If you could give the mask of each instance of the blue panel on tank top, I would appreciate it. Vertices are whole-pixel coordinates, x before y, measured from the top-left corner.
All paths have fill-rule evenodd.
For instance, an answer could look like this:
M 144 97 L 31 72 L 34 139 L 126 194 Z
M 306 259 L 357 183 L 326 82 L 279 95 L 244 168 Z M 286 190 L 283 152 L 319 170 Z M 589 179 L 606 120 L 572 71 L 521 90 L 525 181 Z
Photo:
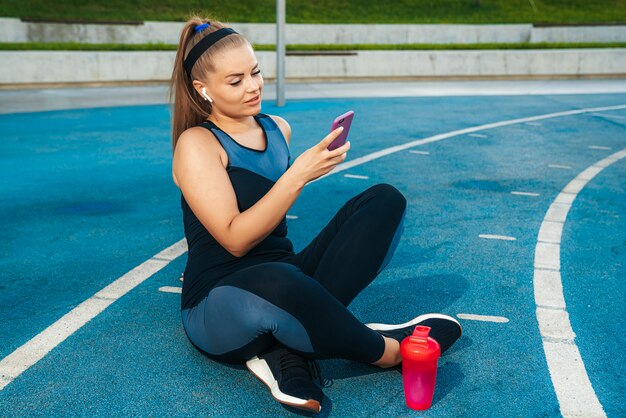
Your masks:
M 259 150 L 253 149 L 242 145 L 237 142 L 229 135 L 212 122 L 205 122 L 200 125 L 210 130 L 215 135 L 227 154 L 229 160 L 227 169 L 236 167 L 245 169 L 254 172 L 275 182 L 285 172 L 289 165 L 289 149 L 282 133 L 277 125 L 269 116 L 263 114 L 259 114 L 254 117 L 263 130 L 265 141 L 265 150 Z

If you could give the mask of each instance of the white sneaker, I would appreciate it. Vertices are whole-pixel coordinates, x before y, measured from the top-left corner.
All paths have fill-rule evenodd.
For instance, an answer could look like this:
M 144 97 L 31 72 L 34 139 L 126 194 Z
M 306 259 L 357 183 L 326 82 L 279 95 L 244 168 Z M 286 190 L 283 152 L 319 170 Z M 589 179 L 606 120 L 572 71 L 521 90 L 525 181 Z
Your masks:
M 317 413 L 321 412 L 321 403 L 324 396 L 323 392 L 313 381 L 309 367 L 308 360 L 290 351 L 285 347 L 278 345 L 266 352 L 257 356 L 246 362 L 246 367 L 270 388 L 271 394 L 278 402 L 300 409 Z
M 407 322 L 400 324 L 382 324 L 376 323 L 364 324 L 368 327 L 379 332 L 383 336 L 395 339 L 399 342 L 412 334 L 414 329 L 418 325 L 427 326 L 431 328 L 429 335 L 440 344 L 441 353 L 445 352 L 453 343 L 461 337 L 462 333 L 462 328 L 459 322 L 452 317 L 441 314 L 431 313 L 418 316 Z

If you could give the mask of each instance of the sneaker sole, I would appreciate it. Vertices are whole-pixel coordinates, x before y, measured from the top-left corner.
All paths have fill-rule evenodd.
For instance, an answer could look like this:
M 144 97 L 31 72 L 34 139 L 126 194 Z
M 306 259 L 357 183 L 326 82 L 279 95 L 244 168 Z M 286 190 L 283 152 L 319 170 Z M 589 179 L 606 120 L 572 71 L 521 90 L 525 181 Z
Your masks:
M 307 411 L 318 413 L 321 411 L 321 406 L 319 402 L 313 399 L 305 400 L 291 396 L 282 392 L 279 387 L 277 382 L 274 378 L 266 361 L 255 357 L 246 362 L 246 367 L 270 389 L 271 394 L 274 399 L 283 404 Z
M 388 331 L 407 327 L 419 324 L 432 327 L 430 335 L 441 345 L 441 353 L 445 352 L 462 334 L 462 328 L 459 322 L 455 318 L 445 315 L 432 313 L 421 315 L 407 322 L 400 324 L 387 324 L 371 323 L 365 325 L 371 329 L 379 331 Z M 458 328 L 449 326 L 451 322 L 456 324 Z M 437 326 L 439 322 L 442 326 Z

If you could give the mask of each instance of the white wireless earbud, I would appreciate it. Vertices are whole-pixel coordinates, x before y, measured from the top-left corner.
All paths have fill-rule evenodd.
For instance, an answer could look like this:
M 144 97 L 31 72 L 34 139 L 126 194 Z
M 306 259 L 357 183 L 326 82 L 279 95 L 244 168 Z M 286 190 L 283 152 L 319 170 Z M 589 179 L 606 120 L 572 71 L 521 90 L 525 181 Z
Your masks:
M 208 96 L 206 92 L 206 88 L 204 86 L 202 89 L 202 95 L 204 96 L 205 100 L 207 100 L 211 103 L 214 101 Z

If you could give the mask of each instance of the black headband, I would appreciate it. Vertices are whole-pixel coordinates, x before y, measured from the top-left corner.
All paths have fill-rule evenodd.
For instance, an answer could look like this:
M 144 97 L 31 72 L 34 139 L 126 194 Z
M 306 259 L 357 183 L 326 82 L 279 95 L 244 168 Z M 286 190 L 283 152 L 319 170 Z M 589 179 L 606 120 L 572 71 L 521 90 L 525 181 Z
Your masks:
M 231 34 L 236 34 L 237 32 L 231 28 L 222 28 L 214 32 L 213 32 L 206 36 L 193 47 L 183 62 L 183 67 L 191 79 L 191 72 L 194 65 L 201 55 L 213 45 L 221 39 Z

